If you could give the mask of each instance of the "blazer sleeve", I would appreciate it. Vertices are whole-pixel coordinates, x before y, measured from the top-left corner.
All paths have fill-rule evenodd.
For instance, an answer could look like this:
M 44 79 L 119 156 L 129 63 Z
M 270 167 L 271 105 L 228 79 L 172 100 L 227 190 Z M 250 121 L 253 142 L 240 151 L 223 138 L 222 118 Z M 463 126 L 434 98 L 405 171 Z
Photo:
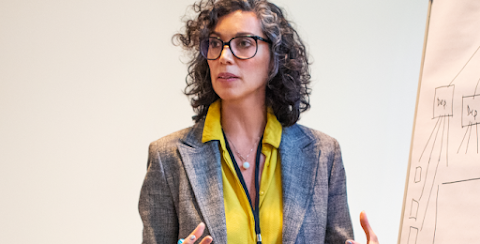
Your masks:
M 159 153 L 158 146 L 155 142 L 150 144 L 149 151 L 147 171 L 141 190 L 139 205 L 139 211 L 143 224 L 143 240 L 142 244 L 153 244 L 176 243 L 178 235 L 178 220 L 171 191 L 168 184 L 164 168 Z
M 331 168 L 328 186 L 328 199 L 327 222 L 325 240 L 325 244 L 344 243 L 348 239 L 353 239 L 353 230 L 348 206 L 346 188 L 346 180 L 345 171 L 342 160 L 340 148 L 338 143 L 335 139 L 334 141 L 333 162 Z

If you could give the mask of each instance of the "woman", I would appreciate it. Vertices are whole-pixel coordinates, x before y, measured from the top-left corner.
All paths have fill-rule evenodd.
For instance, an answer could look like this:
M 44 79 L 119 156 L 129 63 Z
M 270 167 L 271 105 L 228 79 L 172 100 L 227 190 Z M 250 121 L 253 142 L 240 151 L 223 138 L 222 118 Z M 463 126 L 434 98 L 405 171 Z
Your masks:
M 141 193 L 139 208 L 144 225 L 144 243 L 193 243 L 199 239 L 201 244 L 216 243 L 344 243 L 353 236 L 346 195 L 344 170 L 339 147 L 336 140 L 322 133 L 296 124 L 300 114 L 309 108 L 310 79 L 307 55 L 303 43 L 277 6 L 264 0 L 207 0 L 193 5 L 198 17 L 186 22 L 186 33 L 175 36 L 185 47 L 193 52 L 185 93 L 191 97 L 192 106 L 196 113 L 194 126 L 162 138 L 150 145 L 148 169 Z

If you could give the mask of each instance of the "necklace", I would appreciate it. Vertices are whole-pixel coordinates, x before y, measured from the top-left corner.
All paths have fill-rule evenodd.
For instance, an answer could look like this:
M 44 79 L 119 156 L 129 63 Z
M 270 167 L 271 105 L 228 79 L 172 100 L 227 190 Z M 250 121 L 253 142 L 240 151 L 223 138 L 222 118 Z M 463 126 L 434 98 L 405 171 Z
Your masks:
M 243 162 L 242 166 L 244 169 L 248 169 L 250 167 L 250 163 L 248 162 L 248 158 L 253 150 L 255 149 L 260 140 L 260 136 L 259 138 L 258 136 L 257 141 L 246 156 L 247 157 L 243 157 L 243 155 L 241 155 L 239 151 L 238 151 L 233 143 L 234 142 L 229 141 L 233 148 L 235 152 L 242 161 Z

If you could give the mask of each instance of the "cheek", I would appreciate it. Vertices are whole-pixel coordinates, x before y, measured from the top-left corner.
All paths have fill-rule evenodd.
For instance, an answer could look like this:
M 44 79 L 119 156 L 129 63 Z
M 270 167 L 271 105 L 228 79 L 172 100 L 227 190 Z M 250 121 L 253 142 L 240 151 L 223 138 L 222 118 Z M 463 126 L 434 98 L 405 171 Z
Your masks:
M 210 69 L 212 69 L 212 65 L 211 61 L 207 61 L 208 72 L 209 70 L 210 74 L 212 70 Z
M 260 68 L 261 66 L 262 73 L 266 73 L 267 78 L 269 74 L 272 67 L 273 67 L 270 50 L 266 48 L 265 48 L 262 53 L 259 60 L 258 61 L 257 67 Z
M 259 59 L 253 65 L 253 69 L 258 71 L 254 73 L 256 73 L 256 74 L 263 77 L 265 79 L 267 79 L 269 75 L 271 69 L 271 65 L 270 58 L 268 57 L 260 59 Z
M 216 71 L 215 64 L 209 61 L 209 62 L 206 63 L 208 64 L 207 67 L 208 70 L 207 71 L 210 77 L 210 80 L 213 81 L 215 76 L 216 76 L 215 69 Z

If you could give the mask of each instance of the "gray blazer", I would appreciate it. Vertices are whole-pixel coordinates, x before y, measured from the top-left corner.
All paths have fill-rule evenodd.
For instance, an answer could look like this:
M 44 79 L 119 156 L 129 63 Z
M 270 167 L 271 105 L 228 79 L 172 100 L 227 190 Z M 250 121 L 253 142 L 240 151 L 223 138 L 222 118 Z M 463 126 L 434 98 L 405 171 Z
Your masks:
M 227 243 L 227 234 L 225 216 L 222 184 L 221 161 L 218 141 L 201 142 L 204 122 L 200 121 L 190 128 L 179 131 L 151 143 L 149 150 L 148 168 L 141 192 L 139 204 L 139 211 L 144 225 L 143 236 L 143 244 L 174 244 L 181 238 L 187 237 L 201 221 L 206 224 L 206 230 L 200 240 L 206 235 L 211 235 L 215 244 Z M 283 198 L 283 222 L 282 239 L 284 244 L 297 244 L 310 243 L 314 244 L 331 243 L 343 244 L 347 239 L 353 239 L 353 234 L 347 201 L 345 175 L 339 146 L 336 140 L 320 132 L 296 124 L 283 129 L 279 150 L 281 159 Z

